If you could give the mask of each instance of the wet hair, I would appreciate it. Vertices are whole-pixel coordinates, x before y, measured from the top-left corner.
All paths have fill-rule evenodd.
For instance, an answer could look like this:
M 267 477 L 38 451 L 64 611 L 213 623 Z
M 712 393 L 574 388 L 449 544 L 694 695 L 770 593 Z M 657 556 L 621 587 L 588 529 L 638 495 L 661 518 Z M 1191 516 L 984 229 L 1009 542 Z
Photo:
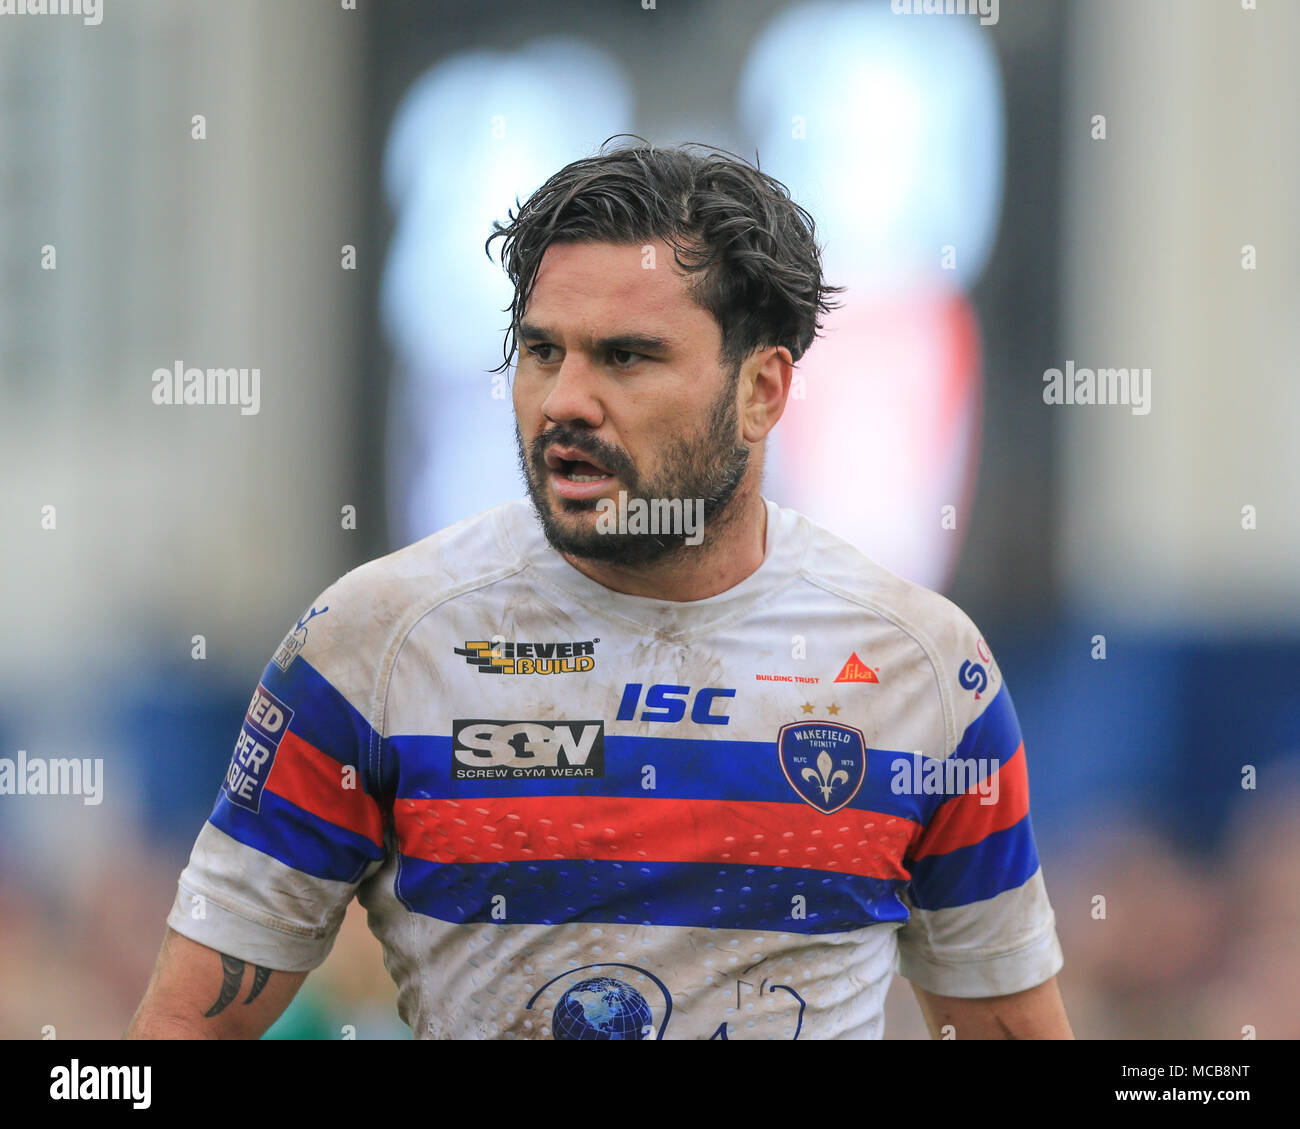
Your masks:
M 678 266 L 696 276 L 689 284 L 692 299 L 713 316 L 721 329 L 721 364 L 737 373 L 742 362 L 758 347 L 785 346 L 797 363 L 823 326 L 819 318 L 840 304 L 829 297 L 845 289 L 825 284 L 812 216 L 792 200 L 786 186 L 734 154 L 696 142 L 662 149 L 635 135 L 619 134 L 606 140 L 598 155 L 574 161 L 555 173 L 516 210 L 508 213 L 509 224 L 496 221 L 484 247 L 490 258 L 492 241 L 502 237 L 501 262 L 515 289 L 499 372 L 512 365 L 518 345 L 516 330 L 523 317 L 545 252 L 552 243 L 605 243 L 636 246 L 658 239 L 671 246 Z M 630 137 L 641 144 L 604 151 L 618 137 Z

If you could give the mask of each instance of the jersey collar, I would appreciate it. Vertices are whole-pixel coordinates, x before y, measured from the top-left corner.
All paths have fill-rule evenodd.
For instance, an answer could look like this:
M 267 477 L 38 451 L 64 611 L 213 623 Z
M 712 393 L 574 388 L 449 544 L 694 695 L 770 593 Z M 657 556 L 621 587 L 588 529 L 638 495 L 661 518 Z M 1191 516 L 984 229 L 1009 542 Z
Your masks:
M 669 601 L 617 592 L 595 581 L 569 564 L 546 540 L 530 501 L 522 499 L 498 508 L 499 532 L 510 553 L 524 563 L 528 580 L 598 614 L 620 618 L 658 635 L 691 635 L 743 619 L 756 605 L 790 582 L 801 570 L 809 539 L 808 523 L 798 514 L 765 499 L 767 522 L 764 560 L 754 572 L 728 590 L 698 601 Z

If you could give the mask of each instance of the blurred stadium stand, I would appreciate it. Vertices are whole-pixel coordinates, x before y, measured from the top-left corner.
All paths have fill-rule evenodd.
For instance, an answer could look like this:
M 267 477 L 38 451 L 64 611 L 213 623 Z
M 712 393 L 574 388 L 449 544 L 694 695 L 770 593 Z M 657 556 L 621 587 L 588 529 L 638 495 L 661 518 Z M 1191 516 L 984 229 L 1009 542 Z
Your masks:
M 1033 820 L 1067 959 L 1061 983 L 1077 1034 L 1097 1038 L 1300 1037 L 1300 692 L 1300 455 L 1296 449 L 1300 160 L 1289 109 L 1300 103 L 1294 52 L 1300 8 L 1151 0 L 1002 0 L 997 25 L 889 15 L 888 3 L 758 1 L 669 5 L 391 0 L 359 14 L 313 0 L 140 1 L 108 5 L 103 24 L 3 18 L 0 31 L 0 387 L 4 388 L 0 754 L 104 757 L 106 802 L 0 795 L 0 1037 L 118 1037 L 140 999 L 187 850 L 212 805 L 247 698 L 278 641 L 311 599 L 338 575 L 514 488 L 512 445 L 471 491 L 456 435 L 480 454 L 509 430 L 508 405 L 486 394 L 510 294 L 460 258 L 483 250 L 483 214 L 500 215 L 557 167 L 623 129 L 665 144 L 697 139 L 759 158 L 773 175 L 813 184 L 817 171 L 762 130 L 833 91 L 834 62 L 810 58 L 781 75 L 783 103 L 749 106 L 744 81 L 777 21 L 820 43 L 831 27 L 897 44 L 898 92 L 927 75 L 915 130 L 938 129 L 934 156 L 907 166 L 889 129 L 872 134 L 861 176 L 909 175 L 892 190 L 917 192 L 984 251 L 938 300 L 918 264 L 939 233 L 891 224 L 854 254 L 863 309 L 880 309 L 896 276 L 913 306 L 957 301 L 979 338 L 962 366 L 921 358 L 906 378 L 946 389 L 970 458 L 939 445 L 907 471 L 870 455 L 890 441 L 890 419 L 862 420 L 862 450 L 843 452 L 843 479 L 908 502 L 926 538 L 857 510 L 844 533 L 889 566 L 941 587 L 982 626 L 1013 692 L 1029 754 Z M 354 905 L 333 953 L 268 1037 L 406 1038 L 376 943 Z M 149 374 L 176 362 L 261 368 L 262 409 L 156 407 Z M 1044 405 L 1042 374 L 1065 363 L 1153 369 L 1153 411 Z M 536 113 L 546 136 L 494 148 L 487 95 L 542 89 L 560 35 L 574 69 Z M 772 496 L 826 497 L 795 443 L 776 452 Z M 439 343 L 461 323 L 429 308 L 440 293 L 464 291 L 479 312 L 439 362 Z M 887 1038 L 925 1037 L 909 987 L 891 990 Z M 972 92 L 986 92 L 967 120 L 980 144 L 956 149 L 941 129 Z M 965 500 L 953 543 L 930 538 L 936 498 Z M 840 242 L 870 235 L 849 214 L 825 222 Z M 965 175 L 983 178 L 987 196 L 960 206 Z M 418 85 L 429 75 L 470 76 L 464 87 Z M 420 127 L 403 138 L 394 128 L 406 108 Z M 191 139 L 192 115 L 206 115 L 207 141 Z M 57 271 L 39 269 L 44 245 L 57 248 Z M 357 248 L 357 270 L 339 269 L 345 244 Z M 1258 248 L 1258 268 L 1242 270 L 1244 244 Z M 56 506 L 57 529 L 40 528 L 44 505 Z

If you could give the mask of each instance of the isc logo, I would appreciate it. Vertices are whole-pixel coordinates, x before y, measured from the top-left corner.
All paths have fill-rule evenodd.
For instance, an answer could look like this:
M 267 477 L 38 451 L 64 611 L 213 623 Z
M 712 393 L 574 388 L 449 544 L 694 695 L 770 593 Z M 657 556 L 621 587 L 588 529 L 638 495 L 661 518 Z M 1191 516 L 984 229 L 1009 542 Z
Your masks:
M 639 720 L 643 721 L 680 722 L 686 714 L 687 701 L 693 696 L 688 686 L 665 684 L 652 684 L 645 693 L 645 705 L 638 716 L 636 711 L 641 699 L 643 684 L 630 682 L 625 688 L 616 720 L 625 721 Z M 726 725 L 731 720 L 727 714 L 714 709 L 716 699 L 735 697 L 735 689 L 703 688 L 694 694 L 690 715 L 692 722 L 704 725 Z
M 603 721 L 506 721 L 490 719 L 460 719 L 453 722 L 453 751 L 452 779 L 506 779 L 604 776 Z

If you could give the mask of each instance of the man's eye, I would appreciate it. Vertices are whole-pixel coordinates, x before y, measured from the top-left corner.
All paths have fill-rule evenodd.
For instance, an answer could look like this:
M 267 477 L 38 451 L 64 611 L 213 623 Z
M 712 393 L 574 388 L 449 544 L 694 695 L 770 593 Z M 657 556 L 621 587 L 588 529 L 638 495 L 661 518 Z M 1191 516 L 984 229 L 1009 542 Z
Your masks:
M 611 358 L 618 367 L 628 367 L 635 362 L 635 360 L 640 359 L 642 355 L 625 350 L 615 349 L 610 352 Z
M 531 345 L 525 345 L 526 350 L 540 361 L 545 362 L 548 358 L 545 356 L 541 355 L 541 350 L 548 350 L 554 347 L 546 343 L 533 346 Z

